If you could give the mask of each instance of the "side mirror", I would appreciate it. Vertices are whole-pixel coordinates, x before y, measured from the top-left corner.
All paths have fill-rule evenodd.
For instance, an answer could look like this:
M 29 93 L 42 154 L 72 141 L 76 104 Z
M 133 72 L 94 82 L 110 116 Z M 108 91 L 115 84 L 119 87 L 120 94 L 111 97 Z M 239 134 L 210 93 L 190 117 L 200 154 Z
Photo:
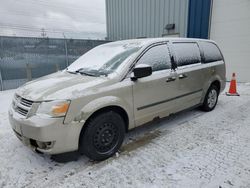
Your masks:
M 134 81 L 138 79 L 139 78 L 141 78 L 149 76 L 152 74 L 152 67 L 148 65 L 144 64 L 141 64 L 137 66 L 133 69 L 133 73 L 134 75 L 130 78 Z

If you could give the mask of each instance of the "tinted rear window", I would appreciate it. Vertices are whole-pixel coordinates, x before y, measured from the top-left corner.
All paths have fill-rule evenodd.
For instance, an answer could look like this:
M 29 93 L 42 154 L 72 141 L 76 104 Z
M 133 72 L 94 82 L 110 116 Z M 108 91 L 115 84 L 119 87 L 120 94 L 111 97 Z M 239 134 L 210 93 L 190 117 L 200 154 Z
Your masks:
M 199 42 L 200 47 L 202 50 L 204 54 L 204 63 L 208 63 L 218 61 L 223 60 L 223 58 L 220 51 L 217 46 L 213 43 L 209 42 Z
M 173 46 L 174 51 L 176 58 L 176 59 L 178 66 L 181 66 L 193 64 L 200 63 L 201 61 L 200 51 L 198 46 L 197 43 L 174 43 Z

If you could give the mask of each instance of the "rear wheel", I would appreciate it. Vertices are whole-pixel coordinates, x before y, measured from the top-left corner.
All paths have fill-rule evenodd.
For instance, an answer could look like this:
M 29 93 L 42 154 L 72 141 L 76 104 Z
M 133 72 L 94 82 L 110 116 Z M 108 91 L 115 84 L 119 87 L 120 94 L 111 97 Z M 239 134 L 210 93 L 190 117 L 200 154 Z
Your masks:
M 215 107 L 217 104 L 219 92 L 219 90 L 215 85 L 211 85 L 209 89 L 208 90 L 203 103 L 201 107 L 202 110 L 208 112 L 208 111 L 212 111 Z
M 125 133 L 125 124 L 123 118 L 117 113 L 113 111 L 105 112 L 98 115 L 91 119 L 86 126 L 85 130 L 82 131 L 80 141 L 80 151 L 88 157 L 93 160 L 97 160 L 98 161 L 106 159 L 110 157 L 116 153 L 120 147 L 123 141 Z

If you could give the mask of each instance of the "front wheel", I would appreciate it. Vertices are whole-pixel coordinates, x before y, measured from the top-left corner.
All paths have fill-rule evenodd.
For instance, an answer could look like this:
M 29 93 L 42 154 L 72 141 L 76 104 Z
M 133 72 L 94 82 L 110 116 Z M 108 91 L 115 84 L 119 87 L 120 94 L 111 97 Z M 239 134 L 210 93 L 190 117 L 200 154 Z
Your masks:
M 98 115 L 91 119 L 86 126 L 85 130 L 81 134 L 80 143 L 80 151 L 88 157 L 93 160 L 100 161 L 106 159 L 110 157 L 116 153 L 120 147 L 123 141 L 125 133 L 125 124 L 123 118 L 117 113 L 113 111 L 108 111 L 110 112 L 105 112 Z
M 208 112 L 213 110 L 217 104 L 219 94 L 219 90 L 215 85 L 211 85 L 209 89 L 208 90 L 203 103 L 201 107 L 202 110 Z

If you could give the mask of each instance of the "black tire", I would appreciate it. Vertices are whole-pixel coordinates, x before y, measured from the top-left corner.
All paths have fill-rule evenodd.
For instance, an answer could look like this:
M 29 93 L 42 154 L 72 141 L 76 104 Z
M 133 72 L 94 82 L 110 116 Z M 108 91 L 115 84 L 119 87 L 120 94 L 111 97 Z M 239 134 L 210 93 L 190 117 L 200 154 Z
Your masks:
M 81 134 L 80 141 L 79 146 L 80 144 L 80 152 L 84 154 L 88 157 L 93 160 L 98 161 L 104 160 L 114 155 L 118 150 L 122 144 L 125 134 L 125 123 L 122 117 L 117 113 L 113 111 L 108 111 L 110 112 L 105 112 L 98 115 L 90 119 L 90 120 Z
M 219 92 L 219 88 L 217 86 L 213 85 L 211 85 L 207 92 L 203 103 L 201 107 L 202 110 L 206 112 L 212 111 L 216 106 L 218 101 Z M 214 99 L 212 103 L 211 101 L 213 99 Z M 215 96 L 213 97 L 211 96 Z M 210 98 L 212 97 L 212 99 Z

